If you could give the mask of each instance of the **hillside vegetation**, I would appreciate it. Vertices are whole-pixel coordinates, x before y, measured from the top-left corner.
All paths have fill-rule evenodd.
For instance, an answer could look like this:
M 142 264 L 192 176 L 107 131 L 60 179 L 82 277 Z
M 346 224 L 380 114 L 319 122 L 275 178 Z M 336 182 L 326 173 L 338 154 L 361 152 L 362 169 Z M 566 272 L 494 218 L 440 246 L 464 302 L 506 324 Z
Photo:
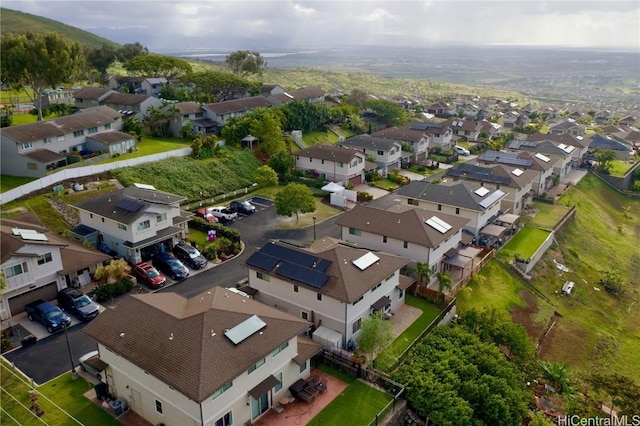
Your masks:
M 58 21 L 5 8 L 0 8 L 0 30 L 2 34 L 9 33 L 24 33 L 28 32 L 41 33 L 46 33 L 55 32 L 72 42 L 77 42 L 85 46 L 96 48 L 106 44 L 118 48 L 119 44 L 78 28 L 64 24 Z

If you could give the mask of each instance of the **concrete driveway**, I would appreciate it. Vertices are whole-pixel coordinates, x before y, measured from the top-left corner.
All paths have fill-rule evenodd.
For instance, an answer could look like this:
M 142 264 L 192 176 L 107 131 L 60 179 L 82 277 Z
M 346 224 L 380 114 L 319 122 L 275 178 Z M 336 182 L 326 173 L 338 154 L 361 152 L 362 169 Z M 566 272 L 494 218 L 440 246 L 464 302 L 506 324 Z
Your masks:
M 359 184 L 353 189 L 356 191 L 361 191 L 370 193 L 373 197 L 373 199 L 376 199 L 384 196 L 390 193 L 389 192 L 389 191 L 366 184 Z

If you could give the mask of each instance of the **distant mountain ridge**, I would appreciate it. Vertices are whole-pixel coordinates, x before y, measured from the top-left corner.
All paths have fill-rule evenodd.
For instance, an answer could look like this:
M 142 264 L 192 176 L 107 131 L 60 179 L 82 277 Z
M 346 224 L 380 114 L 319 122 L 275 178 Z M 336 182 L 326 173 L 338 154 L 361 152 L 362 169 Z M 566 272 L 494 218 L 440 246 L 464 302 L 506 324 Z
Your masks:
M 95 48 L 102 46 L 104 44 L 111 45 L 117 48 L 120 44 L 81 29 L 61 23 L 61 22 L 42 17 L 5 8 L 0 8 L 0 30 L 2 34 L 9 33 L 15 33 L 19 34 L 28 32 L 43 33 L 56 32 L 70 41 L 79 43 L 83 46 Z

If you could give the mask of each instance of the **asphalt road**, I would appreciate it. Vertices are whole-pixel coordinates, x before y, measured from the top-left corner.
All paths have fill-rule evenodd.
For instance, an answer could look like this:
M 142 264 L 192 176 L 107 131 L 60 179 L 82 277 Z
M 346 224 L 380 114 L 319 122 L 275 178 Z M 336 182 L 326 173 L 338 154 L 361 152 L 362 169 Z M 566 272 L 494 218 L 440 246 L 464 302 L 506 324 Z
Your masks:
M 258 248 L 271 239 L 279 239 L 310 243 L 313 238 L 313 226 L 302 229 L 274 229 L 274 226 L 288 219 L 277 216 L 272 201 L 255 196 L 253 201 L 256 206 L 256 212 L 249 216 L 240 216 L 231 226 L 239 230 L 245 249 L 240 256 L 160 290 L 164 292 L 174 292 L 188 298 L 195 296 L 215 286 L 232 287 L 248 276 L 244 261 L 251 255 L 253 248 Z M 71 367 L 71 361 L 64 333 L 56 333 L 30 346 L 21 348 L 3 355 L 37 383 L 41 384 L 69 371 Z M 87 324 L 80 324 L 68 329 L 68 336 L 74 363 L 77 367 L 79 357 L 88 352 L 96 350 L 97 344 L 82 332 L 82 328 Z M 330 236 L 340 238 L 340 229 L 335 223 L 335 217 L 315 224 L 317 238 Z M 106 305 L 117 304 L 117 300 Z

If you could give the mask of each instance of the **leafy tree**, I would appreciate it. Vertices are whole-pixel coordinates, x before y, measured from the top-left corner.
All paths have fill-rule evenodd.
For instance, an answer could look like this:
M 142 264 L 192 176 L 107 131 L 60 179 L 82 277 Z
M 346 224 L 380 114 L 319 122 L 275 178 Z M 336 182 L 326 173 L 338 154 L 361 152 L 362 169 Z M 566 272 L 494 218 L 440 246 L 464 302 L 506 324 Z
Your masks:
M 13 123 L 13 119 L 14 115 L 13 110 L 13 105 L 9 104 L 5 104 L 0 110 L 0 127 L 8 127 L 12 125 Z
M 415 293 L 416 297 L 419 291 L 419 287 L 422 285 L 426 285 L 431 276 L 432 271 L 427 262 L 421 262 L 417 262 L 414 270 L 418 284 L 415 288 Z
M 11 87 L 25 92 L 38 111 L 38 119 L 42 121 L 42 101 L 41 94 L 42 90 L 48 87 L 56 87 L 59 83 L 74 80 L 81 68 L 84 59 L 80 45 L 76 43 L 71 43 L 56 33 L 38 34 L 29 32 L 21 34 L 3 34 L 0 43 L 0 82 L 3 87 Z
M 123 132 L 136 136 L 136 138 L 139 142 L 142 138 L 144 126 L 138 117 L 133 116 L 123 121 Z
M 300 130 L 306 133 L 319 128 L 327 123 L 330 118 L 330 111 L 327 105 L 319 103 L 313 103 L 306 100 L 301 101 L 296 101 L 285 104 L 280 108 L 286 118 L 285 131 Z
M 365 107 L 373 110 L 386 125 L 393 126 L 398 126 L 404 124 L 407 120 L 406 113 L 404 109 L 392 101 L 381 99 L 370 99 L 365 102 Z
M 543 377 L 547 380 L 554 386 L 555 386 L 558 392 L 563 393 L 569 389 L 573 388 L 573 380 L 571 371 L 568 365 L 562 362 L 551 362 L 547 360 L 540 361 L 540 366 Z
M 104 88 L 108 83 L 107 70 L 116 60 L 116 51 L 112 45 L 104 44 L 99 48 L 87 48 L 84 53 L 85 55 L 87 67 L 90 69 L 98 70 L 100 83 Z
M 177 109 L 174 105 L 167 105 L 169 106 L 162 107 L 152 106 L 148 108 L 147 113 L 143 118 L 144 122 L 152 136 L 167 138 L 171 136 L 170 128 L 171 120 L 177 117 L 179 113 Z
M 359 89 L 355 89 L 346 97 L 345 102 L 349 105 L 355 106 L 356 108 L 360 109 L 365 107 L 365 104 L 369 96 L 363 91 Z
M 394 339 L 392 322 L 384 320 L 383 313 L 377 310 L 374 314 L 362 320 L 360 332 L 358 338 L 359 348 L 367 355 L 370 361 L 374 360 L 385 347 L 392 343 Z
M 7 287 L 5 273 L 4 275 L 4 271 L 0 270 L 0 294 L 2 294 Z
M 54 113 L 59 117 L 68 115 L 69 109 L 69 105 L 64 103 L 54 103 L 50 105 L 49 109 L 51 113 Z
M 220 102 L 244 96 L 245 92 L 254 93 L 257 85 L 239 76 L 227 72 L 208 70 L 197 72 L 191 72 L 184 79 L 194 85 L 193 92 L 194 100 L 203 103 Z
M 257 109 L 251 117 L 250 134 L 259 139 L 258 151 L 271 155 L 277 152 L 284 150 L 286 146 L 281 127 L 280 120 L 274 112 L 269 109 Z
M 145 55 L 149 54 L 148 48 L 144 46 L 138 42 L 132 43 L 124 44 L 121 48 L 116 51 L 116 57 L 119 62 L 124 63 L 138 56 Z
M 220 145 L 218 144 L 218 140 L 217 136 L 212 134 L 206 135 L 202 133 L 198 133 L 194 138 L 192 144 L 192 148 L 198 145 L 197 152 L 197 157 L 196 156 L 196 150 L 193 151 L 193 156 L 197 158 L 214 158 L 220 153 L 221 149 Z
M 616 294 L 620 292 L 621 288 L 624 281 L 622 275 L 618 270 L 610 269 L 606 269 L 604 272 L 605 277 L 601 280 L 603 285 L 608 292 Z
M 232 53 L 226 56 L 225 61 L 231 70 L 233 74 L 245 77 L 254 74 L 262 77 L 263 72 L 267 65 L 267 63 L 261 55 L 260 53 L 253 51 L 241 50 Z
M 278 151 L 271 156 L 268 161 L 268 165 L 274 170 L 281 179 L 285 178 L 290 175 L 290 173 L 293 167 L 293 158 L 291 154 L 288 150 L 284 149 Z
M 182 138 L 193 141 L 197 135 L 197 133 L 194 128 L 193 125 L 189 119 L 185 120 L 183 125 L 180 130 L 180 135 L 181 133 Z
M 275 195 L 274 203 L 276 207 L 276 212 L 280 215 L 292 216 L 294 213 L 296 216 L 296 223 L 299 219 L 299 213 L 307 213 L 314 212 L 316 209 L 315 201 L 310 189 L 306 185 L 295 183 L 290 183 Z
M 147 54 L 134 57 L 123 64 L 123 68 L 130 73 L 137 74 L 147 77 L 151 77 L 158 78 L 163 77 L 170 80 L 180 75 L 186 74 L 192 71 L 191 65 L 187 62 L 173 57 L 151 54 Z
M 619 373 L 616 372 L 612 373 L 594 373 L 588 379 L 589 383 L 599 392 L 610 398 L 613 412 L 617 406 L 621 414 L 631 415 L 640 413 L 640 386 L 629 377 Z
M 447 291 L 451 290 L 452 282 L 450 276 L 446 273 L 441 272 L 437 272 L 436 274 L 436 278 L 438 281 L 438 292 L 442 295 L 443 301 L 444 303 L 445 299 L 444 293 L 445 289 Z
M 615 151 L 608 149 L 602 150 L 597 150 L 595 154 L 596 160 L 598 163 L 598 167 L 597 167 L 599 171 L 605 173 L 609 173 L 609 172 L 613 165 L 612 163 L 616 158 Z
M 254 180 L 260 187 L 277 186 L 279 181 L 277 173 L 268 165 L 263 165 L 257 169 L 255 175 Z
M 106 266 L 102 266 L 96 269 L 94 275 L 97 280 L 103 283 L 111 284 L 121 280 L 127 277 L 130 272 L 131 268 L 125 259 L 121 258 L 122 259 L 114 259 L 109 262 Z

